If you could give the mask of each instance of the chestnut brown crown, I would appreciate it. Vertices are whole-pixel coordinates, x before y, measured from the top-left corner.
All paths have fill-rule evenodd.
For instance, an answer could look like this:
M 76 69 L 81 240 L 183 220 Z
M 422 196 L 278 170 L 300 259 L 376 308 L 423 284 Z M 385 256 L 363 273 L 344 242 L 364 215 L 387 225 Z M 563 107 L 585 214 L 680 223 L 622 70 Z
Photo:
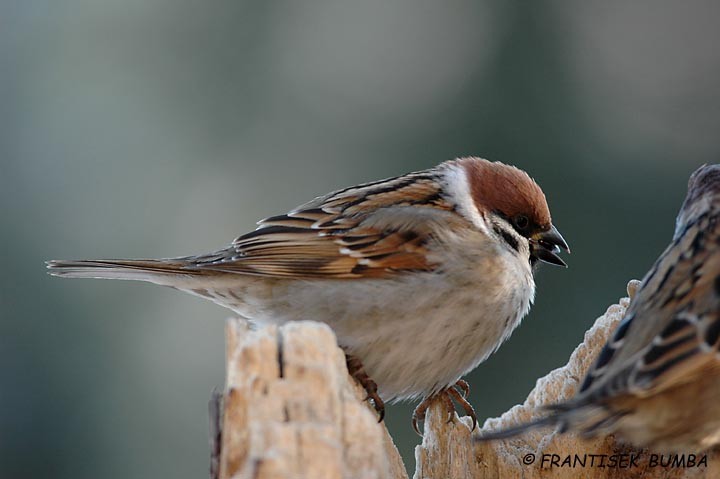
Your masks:
M 471 193 L 476 206 L 481 212 L 498 212 L 510 218 L 520 215 L 525 215 L 534 227 L 540 230 L 549 229 L 552 225 L 550 212 L 544 193 L 535 181 L 525 172 L 515 167 L 498 162 L 492 162 L 478 158 L 465 158 L 460 160 L 467 173 L 471 186 Z

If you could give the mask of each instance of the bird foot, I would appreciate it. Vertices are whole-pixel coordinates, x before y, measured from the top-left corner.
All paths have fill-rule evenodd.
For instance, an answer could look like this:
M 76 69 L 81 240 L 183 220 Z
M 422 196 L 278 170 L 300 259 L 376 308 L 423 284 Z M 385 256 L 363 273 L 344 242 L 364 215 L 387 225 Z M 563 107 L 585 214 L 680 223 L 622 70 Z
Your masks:
M 467 416 L 471 417 L 472 421 L 471 431 L 475 429 L 477 425 L 477 418 L 473 407 L 466 399 L 469 394 L 470 389 L 468 383 L 461 379 L 453 385 L 427 397 L 415 408 L 412 418 L 412 426 L 414 430 L 419 436 L 423 436 L 419 428 L 419 423 L 425 420 L 427 410 L 432 403 L 436 398 L 442 401 L 448 414 L 448 423 L 452 422 L 457 409 L 453 400 L 459 404 Z
M 365 400 L 372 400 L 374 408 L 379 417 L 378 422 L 382 422 L 385 414 L 385 408 L 384 403 L 377 393 L 377 384 L 368 376 L 360 359 L 354 356 L 346 354 L 346 362 L 349 374 L 363 387 L 367 394 Z

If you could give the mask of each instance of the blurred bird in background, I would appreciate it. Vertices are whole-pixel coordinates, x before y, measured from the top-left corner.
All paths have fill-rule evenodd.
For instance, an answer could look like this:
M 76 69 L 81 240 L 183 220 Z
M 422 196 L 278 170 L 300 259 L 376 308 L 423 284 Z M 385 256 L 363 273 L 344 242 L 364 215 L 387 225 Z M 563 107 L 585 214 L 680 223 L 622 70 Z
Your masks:
M 320 197 L 288 213 L 264 219 L 256 230 L 237 238 L 229 247 L 209 254 L 168 259 L 49 261 L 50 274 L 63 277 L 139 280 L 172 287 L 215 302 L 256 323 L 281 323 L 309 318 L 327 323 L 335 331 L 339 344 L 346 352 L 349 371 L 365 388 L 382 420 L 385 401 L 424 398 L 413 414 L 413 426 L 416 431 L 432 398 L 442 397 L 452 418 L 455 400 L 476 423 L 475 412 L 466 399 L 469 388 L 460 378 L 487 358 L 506 339 L 528 311 L 536 293 L 532 267 L 539 261 L 566 266 L 557 254 L 568 245 L 552 223 L 544 192 L 525 172 L 514 167 L 477 158 L 464 158 L 443 163 L 432 169 L 343 189 Z
M 551 414 L 533 422 L 485 434 L 477 439 L 481 441 L 510 438 L 534 427 L 558 425 L 560 432 L 574 432 L 583 437 L 614 435 L 636 447 L 646 447 L 659 451 L 674 452 L 704 450 L 720 442 L 720 165 L 706 165 L 695 171 L 690 178 L 687 196 L 677 217 L 675 232 L 671 243 L 646 275 L 625 316 L 589 371 L 575 397 L 564 403 L 548 406 Z

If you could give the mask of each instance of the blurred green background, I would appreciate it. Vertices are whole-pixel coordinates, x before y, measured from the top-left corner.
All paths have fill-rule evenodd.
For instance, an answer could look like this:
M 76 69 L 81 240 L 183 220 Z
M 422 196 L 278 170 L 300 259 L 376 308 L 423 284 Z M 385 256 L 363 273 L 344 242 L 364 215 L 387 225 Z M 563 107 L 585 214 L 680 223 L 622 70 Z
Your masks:
M 513 164 L 529 171 L 546 191 L 555 222 L 572 247 L 568 269 L 541 268 L 536 306 L 507 344 L 470 376 L 472 400 L 481 418 L 496 415 L 524 399 L 538 377 L 563 364 L 594 319 L 625 293 L 626 280 L 641 277 L 669 240 L 690 172 L 701 164 L 720 159 L 720 3 L 656 1 L 383 1 L 93 0 L 0 1 L 0 208 L 3 274 L 0 292 L 0 477 L 111 478 L 206 477 L 208 458 L 206 405 L 212 388 L 223 384 L 223 321 L 228 312 L 198 299 L 156 286 L 123 282 L 64 281 L 46 276 L 43 261 L 51 258 L 162 257 L 203 252 L 223 246 L 262 217 L 280 213 L 332 189 L 428 167 L 456 156 L 472 154 Z M 418 439 L 410 428 L 411 405 L 390 406 L 386 421 L 410 468 Z

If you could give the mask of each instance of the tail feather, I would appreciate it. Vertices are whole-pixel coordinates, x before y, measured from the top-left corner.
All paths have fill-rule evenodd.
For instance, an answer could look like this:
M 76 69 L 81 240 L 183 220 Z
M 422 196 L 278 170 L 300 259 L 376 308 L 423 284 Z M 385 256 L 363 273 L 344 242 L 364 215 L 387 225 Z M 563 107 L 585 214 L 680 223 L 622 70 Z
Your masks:
M 510 438 L 521 434 L 535 428 L 551 426 L 559 426 L 557 430 L 560 434 L 571 431 L 585 438 L 616 433 L 618 421 L 631 412 L 626 410 L 612 410 L 604 406 L 595 403 L 587 395 L 567 402 L 546 406 L 542 408 L 548 415 L 526 423 L 495 431 L 491 431 L 476 438 L 478 442 Z
M 536 428 L 554 426 L 559 422 L 559 418 L 555 415 L 549 415 L 551 416 L 542 417 L 529 422 L 494 431 L 486 432 L 474 437 L 475 442 L 482 442 L 506 439 L 514 437 Z
M 159 260 L 147 259 L 134 260 L 116 259 L 103 259 L 99 260 L 54 260 L 46 262 L 48 273 L 54 276 L 72 278 L 87 278 L 132 280 L 147 281 L 162 284 L 166 283 L 160 279 L 169 275 L 193 275 L 202 274 L 200 271 L 187 269 L 187 262 L 177 259 L 163 259 Z

